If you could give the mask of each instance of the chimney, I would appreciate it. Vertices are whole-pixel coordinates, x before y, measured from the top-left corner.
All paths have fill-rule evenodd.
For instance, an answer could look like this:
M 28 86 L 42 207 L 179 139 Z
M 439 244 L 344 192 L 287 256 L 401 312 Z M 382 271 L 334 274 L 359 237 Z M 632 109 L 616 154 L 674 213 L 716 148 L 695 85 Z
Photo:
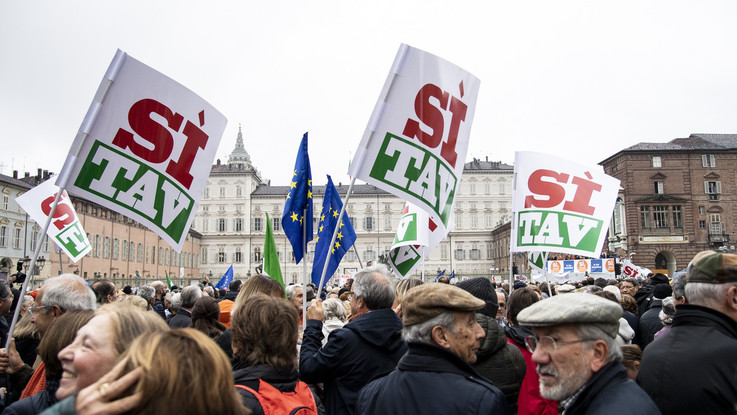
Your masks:
M 488 161 L 488 154 L 485 159 L 486 161 L 487 163 Z
M 43 170 L 43 180 L 47 180 L 49 177 L 49 171 L 47 170 Z
M 25 172 L 24 174 L 24 178 L 28 178 L 30 177 L 30 173 L 29 172 Z
M 42 176 L 42 170 L 43 169 L 39 168 L 37 170 L 37 177 L 36 175 L 37 180 L 40 180 Z
M 13 178 L 16 179 L 18 178 L 18 172 L 17 170 L 13 170 Z

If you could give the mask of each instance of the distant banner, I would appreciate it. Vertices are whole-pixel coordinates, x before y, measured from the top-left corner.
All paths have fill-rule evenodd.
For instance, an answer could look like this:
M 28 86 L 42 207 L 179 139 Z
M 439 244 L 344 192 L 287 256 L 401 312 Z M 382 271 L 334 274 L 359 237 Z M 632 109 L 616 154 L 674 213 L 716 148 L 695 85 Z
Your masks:
M 515 179 L 513 199 L 513 222 L 511 252 L 530 251 L 550 251 L 590 257 L 598 257 L 606 235 L 619 188 L 619 181 L 601 172 L 601 168 L 583 165 L 553 156 L 531 152 L 517 152 L 515 159 Z
M 607 258 L 605 259 L 587 259 L 565 260 L 557 260 L 547 261 L 546 266 L 548 271 L 555 274 L 575 272 L 576 273 L 615 273 L 615 259 L 611 258 Z
M 70 259 L 75 263 L 91 251 L 91 245 L 66 191 L 64 191 L 57 205 L 50 225 L 47 231 L 48 237 L 67 254 Z M 38 224 L 45 224 L 51 211 L 51 207 L 60 188 L 54 184 L 54 180 L 48 180 L 16 198 L 16 201 L 27 214 Z
M 216 151 L 227 122 L 226 118 L 212 106 L 185 87 L 122 52 L 118 51 L 106 74 L 62 169 L 57 184 L 88 200 L 125 215 L 147 226 L 179 252 L 183 245 L 205 186 Z
M 445 235 L 449 229 L 456 195 L 463 171 L 480 82 L 475 76 L 451 63 L 421 50 L 402 44 L 396 56 L 394 63 L 349 170 L 350 175 L 374 185 L 426 211 Z

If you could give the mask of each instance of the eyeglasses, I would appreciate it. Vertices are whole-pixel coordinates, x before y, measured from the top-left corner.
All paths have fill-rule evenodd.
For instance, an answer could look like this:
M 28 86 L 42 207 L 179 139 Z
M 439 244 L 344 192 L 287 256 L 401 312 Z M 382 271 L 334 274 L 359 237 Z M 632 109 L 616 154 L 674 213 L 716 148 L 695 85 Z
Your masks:
M 28 312 L 33 316 L 34 314 L 39 312 L 42 310 L 52 307 L 53 306 L 32 306 L 28 308 Z
M 525 345 L 527 349 L 530 353 L 534 353 L 538 346 L 542 348 L 542 350 L 548 353 L 557 351 L 558 346 L 562 346 L 572 344 L 590 341 L 594 341 L 596 339 L 581 339 L 570 341 L 557 341 L 549 336 L 545 336 L 538 338 L 534 336 L 527 336 L 525 339 Z

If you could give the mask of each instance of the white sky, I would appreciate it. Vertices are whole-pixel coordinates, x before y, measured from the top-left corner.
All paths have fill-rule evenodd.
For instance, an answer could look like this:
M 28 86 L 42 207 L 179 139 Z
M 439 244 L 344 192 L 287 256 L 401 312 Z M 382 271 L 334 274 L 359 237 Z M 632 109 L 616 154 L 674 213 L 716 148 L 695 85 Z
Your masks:
M 474 157 L 512 164 L 515 150 L 541 151 L 593 165 L 622 149 L 640 142 L 664 142 L 693 133 L 737 133 L 737 2 L 729 1 L 435 1 L 365 1 L 111 1 L 5 0 L 0 3 L 0 160 L 2 173 L 10 175 L 13 169 L 35 172 L 38 167 L 58 172 L 102 77 L 117 48 L 190 88 L 226 115 L 229 123 L 217 154 L 224 162 L 234 146 L 239 123 L 253 163 L 272 184 L 287 185 L 302 133 L 309 131 L 313 180 L 323 185 L 326 172 L 337 182 L 346 182 L 348 161 L 356 149 L 400 43 L 406 43 L 449 60 L 482 79 L 467 159 Z

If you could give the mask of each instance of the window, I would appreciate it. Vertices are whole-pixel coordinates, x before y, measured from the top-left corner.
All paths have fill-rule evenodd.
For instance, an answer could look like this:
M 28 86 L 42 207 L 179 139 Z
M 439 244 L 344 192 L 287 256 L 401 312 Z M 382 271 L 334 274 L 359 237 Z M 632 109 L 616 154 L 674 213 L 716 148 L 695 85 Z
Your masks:
M 6 247 L 7 245 L 7 227 L 5 226 L 0 226 L 0 247 Z
M 262 258 L 261 252 L 261 248 L 259 247 L 255 247 L 254 250 L 254 256 L 253 258 L 254 262 L 260 262 Z
M 681 206 L 676 206 L 675 204 L 672 208 L 673 224 L 674 228 L 682 228 L 682 223 Z
M 364 229 L 367 230 L 372 230 L 373 228 L 373 217 L 369 216 L 364 218 Z
M 470 217 L 470 223 L 471 229 L 477 229 L 478 227 L 478 216 L 475 214 L 471 214 Z
M 207 232 L 209 229 L 209 225 L 208 227 L 209 222 L 207 218 L 204 218 L 202 221 L 202 231 Z
M 719 235 L 724 234 L 724 229 L 723 225 L 720 221 L 720 215 L 718 214 L 709 215 L 711 216 L 711 221 L 709 224 L 709 234 L 714 235 Z
M 385 230 L 391 230 L 392 223 L 391 218 L 392 220 L 391 216 L 388 215 L 384 217 L 385 222 L 384 227 Z
M 478 244 L 474 243 L 473 242 L 470 252 L 470 259 L 473 260 L 477 260 L 481 259 L 481 257 L 480 253 L 481 253 L 480 249 L 478 249 Z
M 217 255 L 217 262 L 220 263 L 225 263 L 225 260 L 226 256 L 223 248 L 220 248 Z
M 207 247 L 201 247 L 201 253 L 202 263 L 205 264 L 207 263 L 207 256 L 208 258 L 207 251 Z
M 456 227 L 460 229 L 463 228 L 463 217 L 462 213 L 460 213 L 455 216 Z
M 220 187 L 219 190 L 220 197 L 225 197 L 225 187 Z
M 110 238 L 106 236 L 104 237 L 103 246 L 103 258 L 109 258 L 110 256 Z
M 657 168 L 662 167 L 662 161 L 661 156 L 653 156 L 652 159 L 652 167 Z
M 668 210 L 667 206 L 653 206 L 653 223 L 656 228 L 669 228 L 668 219 Z
M 391 210 L 391 203 L 384 203 L 384 210 L 389 211 Z
M 718 195 L 722 193 L 721 181 L 705 181 L 704 184 L 705 193 L 709 195 L 709 200 L 718 200 Z
M 138 243 L 137 248 L 137 262 L 143 262 L 143 245 L 140 243 Z
M 234 231 L 237 232 L 242 232 L 243 230 L 243 219 L 241 218 L 236 218 L 234 221 Z
M 506 186 L 505 183 L 499 183 L 499 194 L 505 194 L 506 190 Z
M 447 260 L 448 258 L 448 245 L 443 243 L 440 247 L 441 247 L 441 251 L 440 252 L 441 256 L 441 260 Z
M 699 206 L 698 209 L 699 215 L 703 215 L 705 214 L 705 210 L 704 206 Z
M 156 247 L 152 246 L 151 249 L 151 264 L 155 264 L 156 262 Z
M 130 261 L 134 261 L 135 255 L 135 243 L 132 241 L 131 240 L 129 247 L 129 257 Z
M 226 230 L 226 219 L 222 218 L 218 218 L 220 219 L 217 219 L 217 228 L 218 232 L 225 232 Z
M 272 229 L 273 231 L 277 231 L 281 230 L 281 218 L 279 217 L 273 217 L 275 218 L 271 218 L 272 222 Z
M 30 242 L 30 249 L 31 251 L 35 251 L 36 247 L 36 241 L 38 238 L 38 230 L 34 229 L 32 233 L 31 239 Z
M 171 263 L 171 259 L 170 252 L 168 248 L 165 248 L 164 255 L 164 265 L 170 265 Z
M 487 195 L 491 194 L 491 184 L 489 183 L 485 183 L 484 186 L 484 190 Z
M 651 227 L 650 218 L 650 207 L 648 206 L 641 206 L 640 210 L 641 222 L 641 227 L 644 228 L 649 228 Z
M 209 206 L 207 205 L 202 205 L 202 208 L 203 212 L 209 212 Z
M 122 244 L 121 259 L 121 260 L 126 261 L 128 260 L 129 248 L 129 243 L 127 240 L 123 240 Z
M 253 221 L 253 230 L 256 231 L 262 231 L 262 218 L 254 218 Z
M 9 204 L 9 195 L 5 194 L 2 195 L 2 200 L 0 203 L 0 208 L 2 208 L 4 210 L 8 210 Z
M 236 188 L 236 195 L 237 197 L 241 197 L 242 195 L 242 187 L 239 185 L 237 185 Z
M 20 242 L 21 240 L 22 229 L 17 227 L 14 231 L 13 246 L 13 248 L 19 249 L 21 244 Z M 99 254 L 99 246 L 97 248 Z M 99 245 L 99 239 L 97 242 L 98 244 Z M 96 255 L 97 256 L 100 254 Z
M 158 263 L 159 265 L 163 265 L 163 248 L 161 247 L 159 247 L 158 252 Z
M 364 252 L 364 261 L 374 261 L 375 259 L 375 250 L 374 252 L 371 246 L 370 248 L 365 251 Z
M 113 259 L 117 260 L 119 257 L 119 246 L 120 242 L 118 238 L 114 238 L 113 240 L 112 253 L 112 259 Z
M 465 252 L 463 249 L 457 248 L 454 253 L 454 258 L 457 260 L 464 260 L 465 258 Z
M 472 194 L 476 194 L 476 184 L 474 183 L 470 183 L 470 193 Z
M 654 188 L 655 194 L 664 194 L 664 186 L 663 182 L 659 181 L 655 181 L 657 182 L 654 182 Z
M 485 227 L 487 228 L 491 228 L 493 225 L 492 215 L 490 214 L 485 214 Z
M 493 247 L 492 243 L 486 243 L 486 259 L 492 259 L 492 247 Z
M 235 250 L 234 258 L 234 262 L 238 263 L 242 262 L 242 254 L 241 249 L 240 247 L 236 247 Z
M 715 157 L 712 153 L 707 155 L 702 155 L 702 167 L 716 167 L 715 162 Z
M 205 187 L 203 195 L 203 197 L 208 198 L 209 196 L 209 188 L 207 187 Z
M 699 224 L 700 229 L 706 229 L 706 222 L 705 220 L 701 220 L 700 219 Z
M 100 237 L 99 235 L 95 235 L 94 238 L 93 253 L 93 257 L 99 257 L 100 255 L 100 246 L 101 244 Z

